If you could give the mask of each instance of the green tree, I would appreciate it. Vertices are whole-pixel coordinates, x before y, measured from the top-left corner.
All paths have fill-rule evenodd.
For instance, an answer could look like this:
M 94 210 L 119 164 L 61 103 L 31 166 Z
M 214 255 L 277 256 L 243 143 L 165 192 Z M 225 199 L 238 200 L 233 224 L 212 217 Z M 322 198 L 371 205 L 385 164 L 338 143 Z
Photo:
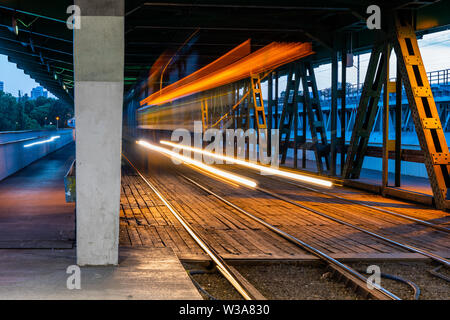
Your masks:
M 35 100 L 24 98 L 17 99 L 8 93 L 0 92 L 0 131 L 29 130 L 37 130 L 52 127 L 56 127 L 56 117 L 60 118 L 59 123 L 59 127 L 63 127 L 67 126 L 67 120 L 73 117 L 73 106 L 68 105 L 57 99 L 40 97 Z M 48 125 L 52 122 L 52 126 Z
M 9 131 L 16 130 L 17 126 L 16 122 L 18 118 L 18 113 L 17 102 L 15 98 L 11 95 L 0 92 L 0 131 Z

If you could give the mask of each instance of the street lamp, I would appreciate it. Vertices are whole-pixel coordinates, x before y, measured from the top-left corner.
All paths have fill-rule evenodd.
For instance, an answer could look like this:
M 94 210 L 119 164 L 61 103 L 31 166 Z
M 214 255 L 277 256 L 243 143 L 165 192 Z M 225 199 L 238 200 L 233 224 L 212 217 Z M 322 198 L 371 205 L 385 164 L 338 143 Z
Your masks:
M 56 118 L 57 123 L 56 128 L 58 131 L 58 125 L 60 117 L 58 115 Z

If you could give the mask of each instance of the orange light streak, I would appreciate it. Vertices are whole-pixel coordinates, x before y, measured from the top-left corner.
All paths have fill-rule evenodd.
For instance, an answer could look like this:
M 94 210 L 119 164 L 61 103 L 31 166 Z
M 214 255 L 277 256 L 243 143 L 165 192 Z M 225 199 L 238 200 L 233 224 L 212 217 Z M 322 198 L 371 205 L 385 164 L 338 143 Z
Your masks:
M 143 140 L 140 140 L 135 142 L 148 149 L 156 151 L 165 155 L 179 160 L 187 164 L 193 165 L 214 175 L 218 177 L 227 179 L 239 184 L 245 185 L 253 188 L 257 186 L 257 183 L 254 181 L 225 171 L 205 164 L 201 162 L 188 157 L 184 156 L 172 151 L 165 148 L 160 147 Z
M 159 105 L 197 93 L 211 89 L 249 77 L 253 74 L 258 74 L 276 68 L 280 66 L 307 56 L 313 54 L 311 43 L 278 43 L 274 42 L 258 50 L 231 64 L 222 67 L 217 70 L 209 72 L 200 72 L 200 77 L 191 75 L 159 91 L 152 94 L 140 102 L 141 106 L 146 105 Z M 213 64 L 217 67 L 217 61 L 223 58 L 223 56 L 205 68 Z M 215 68 L 207 70 L 214 70 Z
M 260 165 L 252 162 L 246 161 L 240 159 L 227 156 L 220 155 L 216 153 L 209 152 L 203 149 L 196 148 L 175 143 L 168 141 L 160 140 L 160 143 L 166 145 L 181 149 L 200 153 L 207 156 L 233 163 L 263 172 L 266 174 L 275 175 L 299 181 L 320 185 L 325 187 L 329 187 L 334 186 L 332 182 L 328 180 L 322 179 L 300 174 L 269 167 Z

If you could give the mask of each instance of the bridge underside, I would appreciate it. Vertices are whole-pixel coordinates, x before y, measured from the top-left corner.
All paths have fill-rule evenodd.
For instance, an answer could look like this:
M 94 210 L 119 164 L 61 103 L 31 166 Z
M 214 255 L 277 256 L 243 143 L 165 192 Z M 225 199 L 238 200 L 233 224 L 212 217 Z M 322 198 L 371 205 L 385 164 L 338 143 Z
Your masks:
M 389 159 L 395 159 L 395 187 L 400 187 L 401 160 L 425 163 L 435 205 L 446 210 L 450 185 L 449 155 L 444 133 L 448 125 L 447 106 L 435 99 L 436 91 L 428 80 L 416 39 L 427 33 L 446 29 L 450 24 L 448 13 L 449 3 L 442 1 L 378 1 L 382 11 L 382 30 L 368 30 L 366 24 L 367 8 L 374 1 L 301 1 L 294 4 L 289 1 L 260 1 L 248 3 L 233 1 L 222 4 L 212 1 L 190 3 L 186 1 L 161 2 L 92 0 L 28 2 L 7 0 L 0 5 L 0 52 L 59 98 L 75 105 L 76 116 L 77 244 L 79 264 L 117 264 L 120 228 L 119 220 L 120 196 L 128 177 L 120 184 L 122 137 L 125 143 L 145 137 L 155 142 L 171 133 L 162 123 L 153 130 L 144 130 L 136 117 L 142 100 L 213 62 L 246 40 L 251 39 L 250 51 L 254 53 L 265 48 L 273 42 L 310 44 L 314 54 L 259 74 L 250 74 L 244 79 L 202 92 L 195 92 L 200 102 L 196 105 L 203 130 L 213 127 L 225 128 L 224 113 L 214 112 L 220 109 L 230 111 L 226 128 L 254 129 L 264 136 L 263 130 L 279 129 L 280 158 L 282 164 L 296 170 L 307 169 L 308 160 L 313 160 L 315 174 L 336 181 L 350 181 L 359 178 L 365 156 L 381 157 L 383 166 L 379 192 L 385 196 L 393 192 L 389 179 Z M 371 60 L 360 96 L 351 108 L 346 86 L 339 86 L 339 82 L 346 83 L 346 64 L 350 55 L 371 52 Z M 314 68 L 323 63 L 331 63 L 330 93 L 326 99 L 319 95 Z M 409 114 L 412 121 L 403 123 L 418 134 L 421 150 L 401 150 L 402 121 Z M 67 7 L 74 4 L 81 8 L 81 29 L 70 30 L 66 23 L 68 18 Z M 388 62 L 392 52 L 398 56 L 398 72 L 395 82 L 389 78 Z M 380 145 L 368 145 L 370 134 L 377 125 L 383 137 Z M 232 98 L 227 104 L 211 97 L 225 93 Z M 389 127 L 395 131 L 396 142 L 389 138 Z M 157 107 L 174 107 L 177 99 Z M 401 99 L 402 86 L 405 92 L 405 100 Z M 338 79 L 339 66 L 343 71 Z M 265 121 L 258 121 L 261 114 Z

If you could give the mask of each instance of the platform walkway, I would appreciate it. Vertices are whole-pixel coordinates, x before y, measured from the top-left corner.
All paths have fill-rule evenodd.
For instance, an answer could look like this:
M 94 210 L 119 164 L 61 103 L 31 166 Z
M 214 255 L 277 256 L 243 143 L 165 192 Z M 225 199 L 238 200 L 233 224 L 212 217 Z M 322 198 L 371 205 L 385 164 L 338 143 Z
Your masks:
M 73 142 L 35 162 L 0 182 L 0 248 L 72 248 L 75 237 L 75 207 L 73 203 L 66 203 L 65 199 L 64 176 L 68 170 L 75 156 L 75 145 Z
M 127 300 L 136 299 L 156 299 L 160 300 L 177 299 L 191 300 L 196 299 L 202 299 L 200 295 L 172 250 L 168 248 L 152 249 L 120 249 L 119 266 L 89 267 L 82 267 L 80 271 L 81 290 L 67 289 L 67 278 L 72 275 L 66 273 L 67 268 L 75 263 L 75 249 L 57 250 L 0 250 L 0 299 L 56 299 L 60 300 L 75 299 Z
M 75 204 L 65 202 L 64 176 L 68 170 L 75 156 L 75 143 L 70 144 L 37 161 L 25 168 L 0 182 L 0 300 L 7 299 L 158 299 L 202 299 L 174 252 L 170 248 L 120 249 L 118 266 L 81 267 L 81 290 L 68 290 L 67 279 L 71 274 L 66 273 L 68 267 L 76 264 L 76 251 L 73 247 L 75 240 Z

